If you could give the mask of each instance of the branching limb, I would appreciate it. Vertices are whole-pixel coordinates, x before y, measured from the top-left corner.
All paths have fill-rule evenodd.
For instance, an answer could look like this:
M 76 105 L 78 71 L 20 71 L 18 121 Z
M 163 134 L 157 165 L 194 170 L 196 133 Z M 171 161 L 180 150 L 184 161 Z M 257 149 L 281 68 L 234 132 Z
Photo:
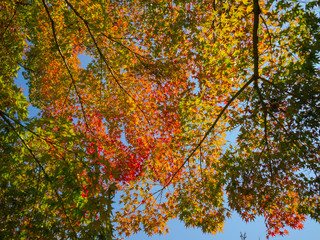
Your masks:
M 222 109 L 217 117 L 211 126 L 206 132 L 202 139 L 200 141 L 188 156 L 186 159 L 179 168 L 173 175 L 170 179 L 165 185 L 164 187 L 155 193 L 154 194 L 164 190 L 164 189 L 170 185 L 174 178 L 185 165 L 199 148 L 200 148 L 201 145 L 212 131 L 213 131 L 217 124 L 220 119 L 223 115 L 234 100 L 253 82 L 255 78 L 253 77 L 251 77 L 251 79 L 241 87 L 241 89 L 237 91 L 235 95 L 230 99 L 223 109 Z
M 66 3 L 72 10 L 82 21 L 85 25 L 92 40 L 100 56 L 106 65 L 109 71 L 116 83 L 123 92 L 137 104 L 137 108 L 141 111 L 146 121 L 151 125 L 151 124 L 145 113 L 140 106 L 140 105 L 136 100 L 120 83 L 114 72 L 109 63 L 98 44 L 93 34 L 89 25 L 88 21 L 81 16 L 81 15 L 68 0 L 65 0 Z
M 67 61 L 67 60 L 63 54 L 58 42 L 57 37 L 55 26 L 55 24 L 50 14 L 48 7 L 45 2 L 45 0 L 42 0 L 43 4 L 45 8 L 49 19 L 50 19 L 51 25 L 52 30 L 56 46 L 63 61 L 67 70 L 72 82 L 70 83 L 73 85 L 81 107 L 81 111 L 83 115 L 86 127 L 86 130 L 91 132 L 96 138 L 100 143 L 100 140 L 92 130 L 88 123 L 88 119 L 83 105 L 82 99 L 79 92 L 78 91 L 75 80 L 71 71 L 71 69 Z
M 283 91 L 290 95 L 291 96 L 296 97 L 294 98 L 298 98 L 300 97 L 284 89 L 280 89 L 276 84 L 271 81 L 264 78 L 260 76 L 259 77 L 259 78 L 268 84 L 273 86 L 275 88 L 281 92 Z
M 142 60 L 142 58 L 146 58 L 146 57 L 134 51 L 122 43 L 118 41 L 115 40 L 115 38 L 109 36 L 103 33 L 101 33 L 103 36 L 116 43 L 122 47 L 126 49 L 133 54 L 146 69 L 150 69 L 152 71 L 148 65 Z M 160 73 L 158 73 L 162 76 L 160 77 L 165 77 L 160 71 Z
M 6 116 L 7 115 L 4 115 L 2 111 L 0 111 L 0 115 L 1 117 L 8 125 L 18 137 L 21 141 L 37 164 L 43 173 L 45 177 L 51 185 L 54 185 L 51 179 L 39 160 L 29 146 L 21 136 L 16 130 L 16 129 Z M 65 215 L 69 224 L 70 228 L 71 228 L 74 235 L 75 239 L 78 239 L 76 232 L 74 229 L 70 219 L 67 213 L 61 197 L 56 189 L 54 189 L 55 194 L 58 199 L 59 203 L 60 204 Z
M 59 147 L 60 148 L 70 153 L 75 154 L 74 151 L 69 149 L 64 146 L 62 146 L 56 143 L 55 142 L 48 139 L 47 139 L 39 134 L 35 132 L 26 126 L 24 125 L 19 121 L 7 115 L 4 111 L 0 110 L 0 114 L 3 115 L 5 115 L 7 119 L 9 119 L 17 124 L 29 132 L 33 135 L 37 137 L 37 138 L 46 142 L 52 146 L 53 146 L 57 151 Z M 62 155 L 61 157 L 67 165 L 70 165 L 67 161 Z M 82 164 L 86 167 L 89 168 L 87 164 L 79 159 Z
M 103 33 L 100 34 L 102 35 L 110 40 L 115 43 L 116 43 L 122 47 L 126 49 L 138 57 L 144 58 L 146 57 L 134 51 L 128 47 L 124 44 L 116 40 L 114 40 L 116 39 Z
M 16 14 L 18 7 L 18 5 L 17 5 L 14 10 L 14 12 L 9 22 L 5 28 L 2 34 L 1 35 L 0 40 L 2 41 L 3 38 L 7 30 L 11 24 Z
M 82 114 L 83 114 L 87 130 L 90 129 L 88 123 L 87 118 L 82 101 L 82 99 L 78 91 L 75 80 L 71 71 L 71 69 L 67 61 L 67 60 L 63 54 L 57 39 L 56 29 L 55 28 L 55 24 L 52 18 L 49 10 L 47 5 L 46 4 L 45 0 L 42 0 L 42 2 L 44 6 L 49 19 L 50 19 L 52 32 L 53 32 L 54 40 L 56 44 L 56 46 L 61 57 L 67 70 L 72 82 L 72 86 L 73 85 L 81 107 Z
M 280 126 L 285 132 L 287 136 L 290 136 L 290 134 L 285 126 L 274 116 L 272 112 L 269 112 L 269 114 Z M 302 145 L 303 147 L 302 142 L 301 144 L 298 140 L 292 139 L 294 144 L 303 152 L 307 152 L 303 149 L 302 150 Z
M 254 71 L 253 75 L 249 81 L 242 86 L 240 90 L 232 97 L 221 111 L 212 125 L 207 131 L 204 136 L 194 149 L 192 151 L 183 163 L 170 179 L 165 185 L 164 187 L 155 193 L 162 191 L 167 187 L 170 185 L 174 178 L 190 159 L 197 150 L 205 140 L 209 134 L 213 131 L 216 126 L 216 125 L 222 116 L 234 100 L 254 81 L 256 85 L 259 78 L 259 63 L 258 42 L 258 38 L 259 16 L 261 12 L 261 11 L 258 0 L 254 0 L 254 16 L 253 37 L 253 49 L 254 67 Z

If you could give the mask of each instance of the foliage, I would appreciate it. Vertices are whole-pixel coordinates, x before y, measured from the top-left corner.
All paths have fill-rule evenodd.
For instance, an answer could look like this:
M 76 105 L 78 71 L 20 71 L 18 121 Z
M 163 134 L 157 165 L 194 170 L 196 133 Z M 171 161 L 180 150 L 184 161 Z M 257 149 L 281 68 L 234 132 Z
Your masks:
M 0 239 L 114 239 L 144 231 L 149 235 L 167 233 L 167 220 L 178 218 L 187 226 L 201 228 L 203 232 L 213 234 L 222 230 L 225 219 L 235 210 L 245 221 L 251 221 L 257 216 L 264 216 L 269 236 L 288 234 L 286 226 L 300 230 L 307 215 L 319 222 L 319 210 L 320 89 L 318 55 L 320 47 L 318 1 L 307 2 L 274 0 L 211 1 L 205 0 L 130 0 L 83 0 L 3 0 L 0 4 L 0 60 L 0 154 L 2 161 L 0 175 Z M 29 85 L 29 97 L 25 97 L 14 82 L 20 69 Z M 226 146 L 226 132 L 236 130 L 238 134 L 235 146 Z M 82 53 L 93 59 L 86 68 L 81 67 L 79 57 Z M 27 116 L 29 103 L 40 110 L 39 116 Z M 115 199 L 119 199 L 118 208 L 114 209 Z

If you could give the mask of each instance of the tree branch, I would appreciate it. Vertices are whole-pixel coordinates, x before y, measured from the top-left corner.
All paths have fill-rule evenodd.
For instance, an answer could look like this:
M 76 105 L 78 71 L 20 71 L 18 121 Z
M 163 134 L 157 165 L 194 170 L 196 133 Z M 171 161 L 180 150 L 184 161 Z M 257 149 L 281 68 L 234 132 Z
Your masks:
M 37 157 L 35 155 L 31 149 L 25 141 L 21 136 L 16 130 L 16 129 L 9 120 L 6 116 L 2 111 L 0 111 L 0 115 L 2 118 L 9 126 L 18 137 L 26 148 L 32 157 L 36 162 L 43 173 L 46 179 L 53 185 L 53 183 L 49 176 Z M 56 189 L 54 189 L 55 195 L 56 195 L 64 213 L 66 217 L 74 235 L 77 240 L 78 238 L 76 232 L 73 227 L 70 219 L 68 215 L 67 214 L 65 207 L 62 201 L 61 197 Z
M 72 82 L 73 87 L 74 86 L 81 108 L 82 114 L 83 114 L 87 130 L 89 129 L 89 127 L 86 114 L 84 110 L 84 105 L 83 107 L 82 99 L 79 93 L 76 85 L 75 80 L 71 72 L 71 70 L 66 58 L 65 57 L 63 54 L 58 42 L 57 37 L 55 26 L 55 24 L 51 16 L 47 5 L 46 4 L 45 0 L 42 0 L 44 6 L 49 19 L 51 23 L 51 27 L 56 45 L 56 46 L 61 57 L 67 70 Z
M 100 56 L 103 60 L 116 83 L 123 92 L 127 95 L 135 102 L 136 102 L 138 108 L 142 113 L 146 121 L 151 125 L 151 124 L 145 113 L 140 106 L 140 105 L 134 97 L 122 86 L 117 78 L 114 73 L 108 62 L 108 61 L 97 43 L 97 42 L 89 26 L 89 24 L 87 20 L 83 18 L 80 14 L 68 0 L 65 0 L 66 3 L 73 11 L 83 22 L 84 23 L 95 46 Z
M 165 185 L 164 187 L 155 193 L 153 194 L 155 194 L 161 191 L 171 184 L 174 178 L 185 165 L 190 159 L 193 155 L 198 149 L 208 136 L 214 129 L 216 125 L 225 112 L 234 100 L 255 80 L 256 79 L 252 76 L 250 80 L 242 86 L 240 90 L 238 90 L 234 96 L 230 99 L 223 109 L 222 109 L 217 117 L 211 126 L 206 132 L 204 136 L 194 149 L 192 151 L 183 163 L 179 168 L 173 175 L 170 179 Z
M 253 75 L 254 81 L 257 81 L 259 77 L 259 62 L 258 43 L 259 40 L 258 37 L 259 17 L 261 10 L 259 6 L 259 0 L 254 0 L 254 7 L 253 11 L 254 15 L 253 32 L 252 41 L 253 39 L 253 51 L 254 69 L 254 73 Z

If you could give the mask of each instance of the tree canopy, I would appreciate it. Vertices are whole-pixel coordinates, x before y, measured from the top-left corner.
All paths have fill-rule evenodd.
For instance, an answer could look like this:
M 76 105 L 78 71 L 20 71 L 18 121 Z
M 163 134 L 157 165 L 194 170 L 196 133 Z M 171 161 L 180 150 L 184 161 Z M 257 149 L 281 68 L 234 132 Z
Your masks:
M 224 221 L 235 211 L 246 221 L 252 221 L 257 216 L 264 216 L 267 228 L 267 237 L 288 234 L 287 228 L 302 229 L 304 220 L 309 217 L 319 222 L 320 212 L 320 154 L 320 103 L 319 56 L 320 42 L 318 1 L 274 0 L 116 0 L 2 0 L 0 4 L 0 157 L 0 239 L 111 239 L 125 237 L 144 230 L 148 235 L 167 233 L 167 220 L 178 218 L 188 227 L 201 228 L 204 233 L 214 234 L 223 230 Z M 29 88 L 28 99 L 16 83 L 18 71 L 22 71 Z M 237 131 L 236 143 L 230 145 L 225 141 L 229 131 Z M 81 67 L 80 54 L 89 56 L 91 62 L 85 67 Z M 36 117 L 27 111 L 30 105 L 40 110 Z

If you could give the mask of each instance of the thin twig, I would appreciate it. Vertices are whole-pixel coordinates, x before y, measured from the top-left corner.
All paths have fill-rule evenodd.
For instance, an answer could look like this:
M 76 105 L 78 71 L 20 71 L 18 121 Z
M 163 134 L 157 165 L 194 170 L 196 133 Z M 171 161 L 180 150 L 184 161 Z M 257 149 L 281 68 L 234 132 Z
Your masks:
M 254 88 L 255 88 L 257 92 L 259 97 L 259 102 L 260 100 L 263 109 L 264 117 L 264 125 L 265 139 L 267 146 L 268 144 L 268 137 L 267 122 L 268 112 L 267 107 L 264 101 L 264 99 L 261 92 L 259 87 L 257 83 L 257 81 L 255 81 L 255 83 Z
M 266 23 L 264 18 L 260 15 L 260 17 L 262 20 L 267 30 L 268 36 L 269 34 L 269 38 L 270 50 L 272 49 L 272 39 L 271 34 L 269 30 L 268 25 Z

